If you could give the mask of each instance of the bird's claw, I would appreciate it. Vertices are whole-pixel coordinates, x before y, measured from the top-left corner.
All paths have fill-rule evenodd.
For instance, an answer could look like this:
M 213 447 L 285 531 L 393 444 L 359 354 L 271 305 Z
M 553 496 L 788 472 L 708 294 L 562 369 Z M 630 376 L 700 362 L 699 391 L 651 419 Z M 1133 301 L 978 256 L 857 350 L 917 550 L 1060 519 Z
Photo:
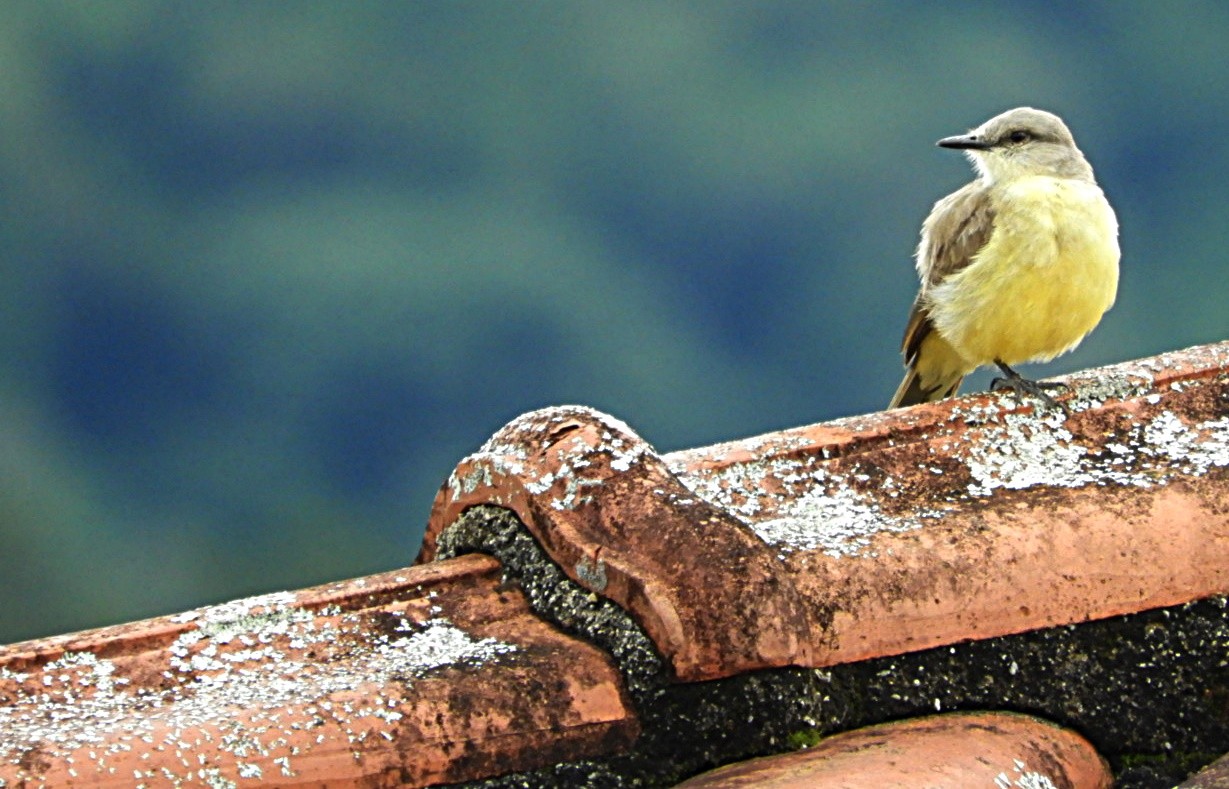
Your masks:
M 991 382 L 991 391 L 999 391 L 1010 388 L 1018 401 L 1023 404 L 1025 395 L 1031 395 L 1039 399 L 1051 408 L 1062 410 L 1066 414 L 1070 413 L 1066 405 L 1053 398 L 1046 390 L 1053 390 L 1057 391 L 1069 388 L 1067 384 L 1056 382 L 1034 381 L 1016 374 L 993 378 Z

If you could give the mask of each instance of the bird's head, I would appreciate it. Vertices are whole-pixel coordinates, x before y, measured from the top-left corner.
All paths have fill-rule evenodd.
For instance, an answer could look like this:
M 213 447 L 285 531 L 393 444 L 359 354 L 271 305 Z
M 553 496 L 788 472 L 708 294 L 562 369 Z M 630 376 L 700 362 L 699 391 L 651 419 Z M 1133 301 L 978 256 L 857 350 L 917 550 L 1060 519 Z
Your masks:
M 1032 175 L 1045 175 L 1093 181 L 1092 171 L 1065 124 L 1057 115 L 1040 110 L 1025 107 L 1010 110 L 992 118 L 967 134 L 944 138 L 935 143 L 941 147 L 964 150 L 983 179 L 992 182 Z

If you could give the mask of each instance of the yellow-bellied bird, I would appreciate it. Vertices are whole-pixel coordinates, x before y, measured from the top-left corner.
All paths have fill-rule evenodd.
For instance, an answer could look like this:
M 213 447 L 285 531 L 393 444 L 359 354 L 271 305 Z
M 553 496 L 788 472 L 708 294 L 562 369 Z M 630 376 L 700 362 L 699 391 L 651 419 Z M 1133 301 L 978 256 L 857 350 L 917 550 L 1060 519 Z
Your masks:
M 902 347 L 907 370 L 889 408 L 942 399 L 955 394 L 964 376 L 981 366 L 995 364 L 1004 374 L 992 386 L 1033 394 L 1052 406 L 1056 403 L 1044 390 L 1055 385 L 1026 380 L 1010 365 L 1051 359 L 1074 348 L 1097 324 L 1116 299 L 1119 256 L 1117 219 L 1065 123 L 1054 114 L 1031 108 L 1017 108 L 994 117 L 967 134 L 941 139 L 936 145 L 965 151 L 977 171 L 977 179 L 937 202 L 923 225 L 915 261 L 921 284 L 908 321 Z

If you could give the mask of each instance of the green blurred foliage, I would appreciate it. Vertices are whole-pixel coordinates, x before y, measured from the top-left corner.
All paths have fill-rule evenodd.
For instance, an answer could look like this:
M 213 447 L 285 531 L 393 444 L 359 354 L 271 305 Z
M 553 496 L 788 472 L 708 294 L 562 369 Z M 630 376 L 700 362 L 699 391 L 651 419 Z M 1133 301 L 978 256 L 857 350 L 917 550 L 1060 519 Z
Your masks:
M 0 575 L 4 579 L 0 642 L 63 631 L 397 567 L 413 560 L 434 492 L 456 461 L 520 411 L 577 401 L 617 414 L 663 451 L 881 408 L 899 380 L 898 338 L 915 284 L 909 256 L 930 203 L 971 177 L 965 161 L 931 144 L 1009 107 L 1028 103 L 1065 116 L 1120 214 L 1124 259 L 1119 304 L 1080 350 L 1034 373 L 1060 372 L 1229 337 L 1229 279 L 1222 274 L 1229 148 L 1229 6 L 1216 3 L 956 4 L 745 2 L 88 3 L 40 1 L 0 6 Z

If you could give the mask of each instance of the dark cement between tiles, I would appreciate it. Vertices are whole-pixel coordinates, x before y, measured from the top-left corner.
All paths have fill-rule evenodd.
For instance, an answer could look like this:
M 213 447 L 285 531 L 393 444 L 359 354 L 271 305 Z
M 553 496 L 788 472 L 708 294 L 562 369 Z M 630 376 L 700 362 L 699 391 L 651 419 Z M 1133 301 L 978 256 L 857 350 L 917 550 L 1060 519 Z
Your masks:
M 667 787 L 705 769 L 760 755 L 793 750 L 829 734 L 881 722 L 955 710 L 1007 710 L 1034 714 L 1082 733 L 1111 762 L 1119 789 L 1168 789 L 1229 750 L 1229 610 L 1223 597 L 1111 619 L 956 645 L 822 669 L 786 668 L 693 684 L 675 684 L 645 633 L 621 608 L 572 582 L 546 556 L 512 512 L 486 505 L 468 510 L 441 535 L 439 559 L 479 551 L 502 561 L 505 580 L 522 588 L 537 612 L 566 631 L 584 637 L 610 653 L 621 669 L 644 729 L 631 753 L 458 785 L 486 789 L 513 787 Z

